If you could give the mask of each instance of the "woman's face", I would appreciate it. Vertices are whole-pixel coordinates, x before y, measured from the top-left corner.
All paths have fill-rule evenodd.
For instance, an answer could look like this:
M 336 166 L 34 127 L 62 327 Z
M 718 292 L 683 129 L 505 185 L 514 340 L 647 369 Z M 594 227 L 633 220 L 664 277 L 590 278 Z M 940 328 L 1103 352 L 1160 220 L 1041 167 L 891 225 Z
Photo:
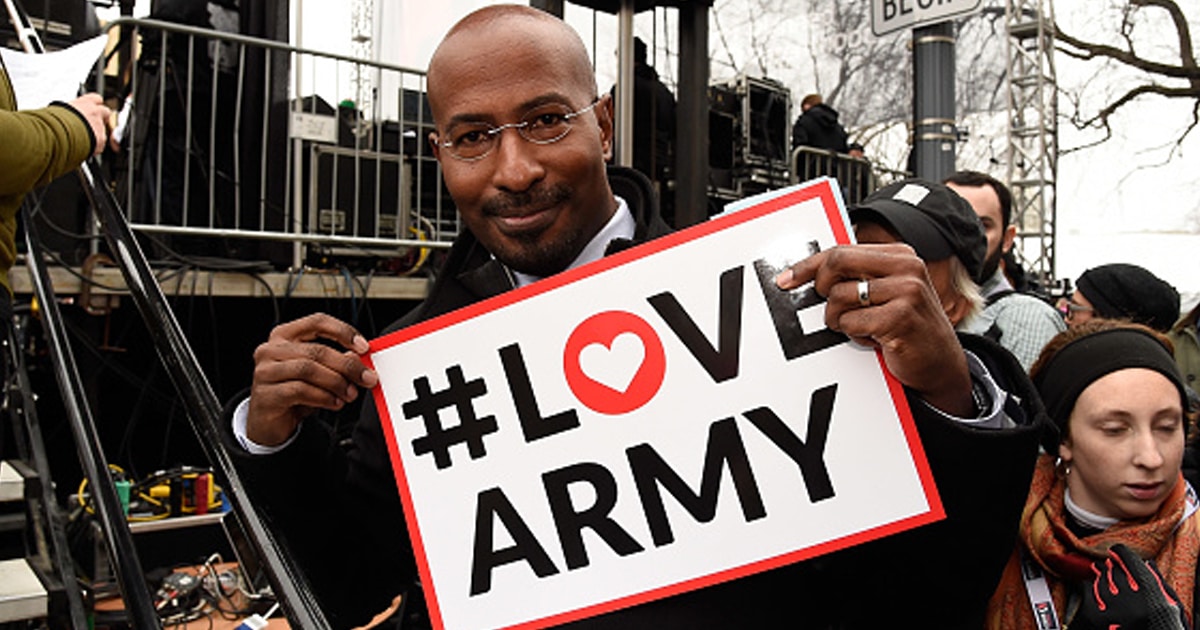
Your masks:
M 1079 507 L 1096 514 L 1121 519 L 1139 519 L 1154 515 L 1179 478 L 1184 449 L 1184 427 L 1180 396 L 1174 385 L 1158 371 L 1142 368 L 1128 368 L 1108 374 L 1090 384 L 1078 398 L 1068 421 L 1068 437 L 1060 444 L 1059 455 L 1071 468 L 1066 480 L 1073 500 Z

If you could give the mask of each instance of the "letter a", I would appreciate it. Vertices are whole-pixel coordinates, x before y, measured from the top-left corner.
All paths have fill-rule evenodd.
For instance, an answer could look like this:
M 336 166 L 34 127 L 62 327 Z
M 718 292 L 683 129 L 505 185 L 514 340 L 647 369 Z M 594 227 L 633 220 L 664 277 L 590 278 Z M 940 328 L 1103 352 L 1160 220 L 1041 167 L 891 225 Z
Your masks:
M 493 568 L 522 560 L 527 562 L 539 579 L 560 572 L 516 510 L 499 488 L 492 488 L 480 492 L 477 499 L 475 534 L 471 572 L 470 597 L 490 591 Z M 493 549 L 494 521 L 497 517 L 514 541 L 514 546 L 502 549 Z

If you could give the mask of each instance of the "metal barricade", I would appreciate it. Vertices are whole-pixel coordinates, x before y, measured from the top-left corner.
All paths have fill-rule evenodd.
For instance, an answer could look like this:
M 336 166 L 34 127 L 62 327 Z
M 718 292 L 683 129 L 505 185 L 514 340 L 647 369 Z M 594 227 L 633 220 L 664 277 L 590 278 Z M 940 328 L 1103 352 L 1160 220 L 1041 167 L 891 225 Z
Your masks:
M 791 162 L 792 184 L 824 176 L 832 177 L 838 181 L 845 201 L 849 205 L 855 204 L 876 188 L 874 175 L 869 161 L 864 158 L 858 158 L 831 150 L 800 146 L 793 150 Z
M 136 233 L 148 238 L 151 257 L 204 256 L 265 259 L 281 267 L 299 268 L 313 253 L 397 257 L 414 248 L 447 247 L 461 228 L 453 204 L 442 183 L 440 170 L 426 139 L 434 127 L 425 96 L 425 73 L 413 69 L 296 47 L 279 42 L 155 20 L 121 18 L 108 25 L 136 43 L 136 60 L 119 75 L 126 78 L 118 90 L 130 107 L 123 142 L 112 167 L 119 201 Z M 350 102 L 329 102 L 333 94 L 352 96 L 349 86 L 366 76 L 374 87 L 372 112 L 362 112 Z
M 878 167 L 865 158 L 852 156 L 834 151 L 803 146 L 794 149 L 791 156 L 791 183 L 797 183 L 824 176 L 832 177 L 838 181 L 846 204 L 851 205 L 858 203 L 876 189 L 910 175 L 905 172 Z

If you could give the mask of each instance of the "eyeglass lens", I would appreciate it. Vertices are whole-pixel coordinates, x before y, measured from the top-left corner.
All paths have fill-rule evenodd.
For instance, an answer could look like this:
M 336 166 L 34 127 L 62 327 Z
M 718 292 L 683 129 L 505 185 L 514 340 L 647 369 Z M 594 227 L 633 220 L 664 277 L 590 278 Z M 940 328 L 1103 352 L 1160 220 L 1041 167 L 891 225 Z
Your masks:
M 566 104 L 554 103 L 537 107 L 529 111 L 518 122 L 495 127 L 484 122 L 470 123 L 458 123 L 447 131 L 448 140 L 445 145 L 456 158 L 467 160 L 479 159 L 489 153 L 496 145 L 503 130 L 510 127 L 515 128 L 524 139 L 537 144 L 549 144 L 562 139 L 570 131 L 572 118 L 583 111 L 573 112 Z

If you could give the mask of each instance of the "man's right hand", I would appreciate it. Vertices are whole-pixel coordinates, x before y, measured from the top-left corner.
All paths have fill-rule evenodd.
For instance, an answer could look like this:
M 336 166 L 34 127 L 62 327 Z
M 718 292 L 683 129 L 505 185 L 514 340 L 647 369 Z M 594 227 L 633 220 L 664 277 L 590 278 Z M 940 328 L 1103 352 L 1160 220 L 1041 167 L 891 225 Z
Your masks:
M 80 96 L 68 103 L 85 118 L 88 123 L 95 141 L 95 154 L 98 155 L 103 151 L 107 141 L 112 110 L 106 106 L 101 96 L 95 93 L 89 93 Z
M 247 436 L 252 442 L 265 446 L 276 446 L 286 441 L 296 430 L 301 421 L 319 409 L 337 410 L 358 397 L 360 388 L 373 388 L 378 382 L 378 376 L 364 365 L 359 357 L 370 349 L 365 338 L 350 325 L 326 314 L 315 314 L 275 327 L 266 342 L 257 348 L 254 355 L 255 366 L 247 419 Z M 347 350 L 340 351 L 318 340 L 326 340 Z

